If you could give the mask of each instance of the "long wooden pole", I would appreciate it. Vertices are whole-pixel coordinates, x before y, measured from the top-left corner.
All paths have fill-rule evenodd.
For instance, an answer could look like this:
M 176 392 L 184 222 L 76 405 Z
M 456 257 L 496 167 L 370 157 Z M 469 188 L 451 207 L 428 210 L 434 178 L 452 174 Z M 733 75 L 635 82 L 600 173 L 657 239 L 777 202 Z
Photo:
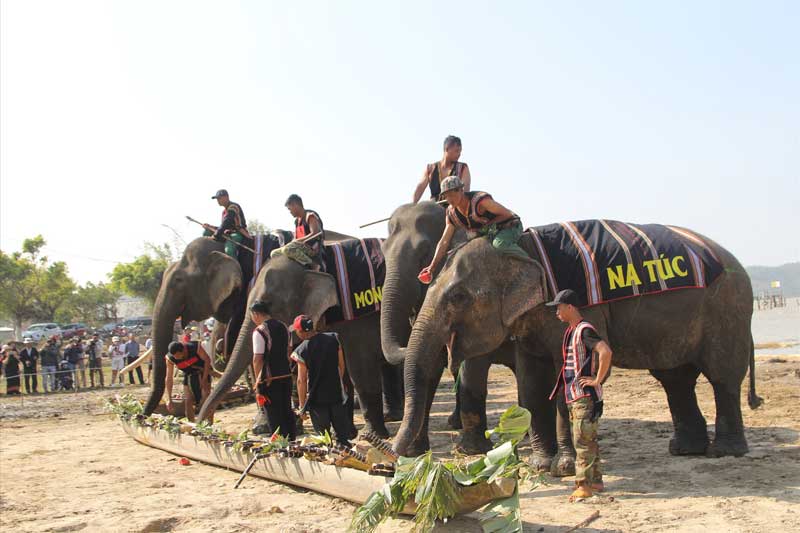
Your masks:
M 383 222 L 389 221 L 392 217 L 389 217 L 367 223 L 359 226 L 359 228 L 363 228 Z M 437 204 L 442 205 L 446 205 L 448 201 L 444 200 L 441 200 L 436 202 Z

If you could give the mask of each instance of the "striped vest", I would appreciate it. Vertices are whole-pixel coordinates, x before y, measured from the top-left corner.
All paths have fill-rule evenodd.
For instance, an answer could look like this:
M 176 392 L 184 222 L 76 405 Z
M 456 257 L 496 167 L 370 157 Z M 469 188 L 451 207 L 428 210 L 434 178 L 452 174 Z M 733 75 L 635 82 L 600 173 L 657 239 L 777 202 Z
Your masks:
M 596 375 L 598 363 L 597 358 L 594 353 L 588 353 L 582 339 L 583 332 L 587 329 L 596 330 L 589 322 L 583 321 L 573 327 L 568 327 L 563 337 L 562 348 L 563 364 L 555 387 L 550 396 L 552 400 L 563 384 L 566 403 L 571 403 L 581 398 L 590 397 L 590 393 L 581 386 L 578 380 L 579 377 L 591 377 Z M 602 386 L 598 385 L 596 389 L 596 400 L 599 401 L 603 399 Z

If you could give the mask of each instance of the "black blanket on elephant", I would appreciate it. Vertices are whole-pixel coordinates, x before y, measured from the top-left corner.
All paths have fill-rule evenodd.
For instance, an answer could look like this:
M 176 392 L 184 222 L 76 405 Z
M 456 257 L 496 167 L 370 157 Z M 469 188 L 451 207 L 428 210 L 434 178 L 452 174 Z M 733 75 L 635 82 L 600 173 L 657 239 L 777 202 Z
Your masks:
M 244 284 L 248 284 L 248 293 L 254 284 L 256 275 L 264 264 L 269 258 L 271 253 L 291 241 L 293 236 L 291 232 L 282 230 L 276 230 L 267 234 L 258 234 L 253 237 L 253 242 L 252 246 L 256 253 L 254 253 L 244 250 L 252 262 L 252 265 L 247 265 L 247 269 L 242 263 L 243 272 L 250 271 L 250 277 L 245 276 Z M 240 256 L 240 263 L 246 260 L 241 254 Z M 240 248 L 240 252 L 244 251 Z
M 339 297 L 340 305 L 329 309 L 325 314 L 328 324 L 332 323 L 351 320 L 379 311 L 385 274 L 385 262 L 381 247 L 381 239 L 371 238 L 369 239 L 350 239 L 335 243 L 327 244 L 325 257 L 327 273 L 335 277 Z
M 707 287 L 722 273 L 723 267 L 711 248 L 697 235 L 683 228 L 654 224 L 633 224 L 610 220 L 586 220 L 560 223 L 530 228 L 525 233 L 526 238 L 531 238 L 545 269 L 549 291 L 553 294 L 567 288 L 575 290 L 583 307 L 620 299 L 681 289 Z

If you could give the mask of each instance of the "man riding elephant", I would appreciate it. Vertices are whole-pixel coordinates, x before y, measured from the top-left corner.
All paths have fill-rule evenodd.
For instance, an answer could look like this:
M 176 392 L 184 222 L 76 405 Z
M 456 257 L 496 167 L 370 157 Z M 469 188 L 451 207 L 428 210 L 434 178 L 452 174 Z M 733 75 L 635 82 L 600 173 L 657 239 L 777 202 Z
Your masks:
M 220 226 L 216 227 L 209 224 L 202 224 L 206 231 L 203 236 L 212 236 L 216 241 L 226 240 L 225 249 L 225 253 L 230 256 L 236 258 L 237 256 L 237 247 L 235 243 L 241 243 L 246 239 L 250 239 L 251 237 L 248 231 L 245 217 L 241 206 L 237 203 L 230 201 L 228 191 L 220 188 L 212 198 L 217 200 L 218 204 L 224 208 L 222 215 L 222 220 Z

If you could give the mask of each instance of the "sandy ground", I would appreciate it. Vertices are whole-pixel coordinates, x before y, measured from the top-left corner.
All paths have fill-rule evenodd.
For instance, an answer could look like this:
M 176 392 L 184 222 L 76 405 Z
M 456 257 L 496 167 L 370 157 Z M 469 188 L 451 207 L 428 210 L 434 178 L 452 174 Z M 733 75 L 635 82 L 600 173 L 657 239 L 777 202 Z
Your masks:
M 102 400 L 120 391 L 92 391 L 17 399 L 0 398 L 0 528 L 5 531 L 146 531 L 344 531 L 355 508 L 354 504 L 254 478 L 247 479 L 241 489 L 232 489 L 239 473 L 200 464 L 182 467 L 172 455 L 134 443 L 102 408 Z M 759 356 L 757 365 L 758 391 L 766 403 L 755 412 L 743 405 L 751 451 L 746 457 L 717 459 L 672 457 L 666 451 L 672 428 L 663 391 L 646 372 L 615 369 L 606 389 L 606 411 L 600 430 L 608 491 L 600 500 L 577 504 L 566 503 L 572 479 L 560 479 L 521 495 L 525 531 L 562 532 L 599 510 L 601 516 L 583 531 L 742 531 L 800 531 L 800 356 Z M 435 451 L 448 453 L 456 434 L 445 429 L 445 419 L 453 403 L 449 380 L 443 383 L 437 396 L 432 423 Z M 515 400 L 516 392 L 510 372 L 497 366 L 490 375 L 490 424 Z M 238 431 L 248 426 L 254 407 L 242 406 L 220 412 L 219 423 Z M 436 529 L 444 531 L 481 531 L 478 521 L 470 514 Z M 709 422 L 713 422 L 714 406 L 710 386 L 703 381 L 697 388 L 701 406 Z M 400 519 L 385 524 L 381 531 L 409 531 L 412 522 Z M 146 388 L 126 388 L 144 397 Z

